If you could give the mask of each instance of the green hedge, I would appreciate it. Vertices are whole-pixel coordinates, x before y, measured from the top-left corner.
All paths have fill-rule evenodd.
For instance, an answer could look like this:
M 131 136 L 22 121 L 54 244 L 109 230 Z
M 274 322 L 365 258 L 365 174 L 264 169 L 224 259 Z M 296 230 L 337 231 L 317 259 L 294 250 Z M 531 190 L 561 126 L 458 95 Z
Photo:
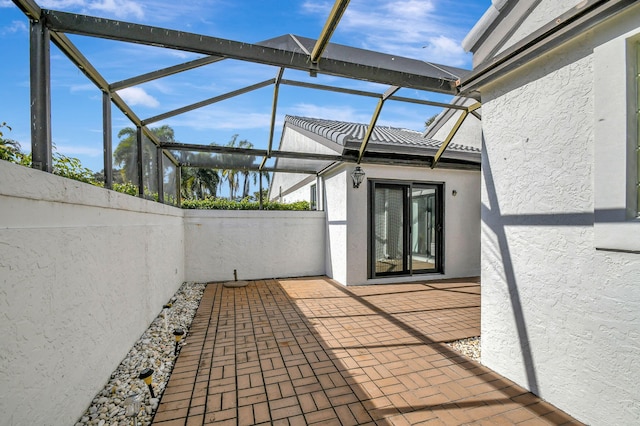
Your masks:
M 196 200 L 182 200 L 182 208 L 187 209 L 201 209 L 224 210 L 259 210 L 259 202 L 246 200 L 236 201 L 222 199 L 206 198 L 208 199 Z M 308 201 L 298 201 L 300 202 L 288 203 L 289 204 L 274 202 L 263 202 L 263 210 L 295 210 L 297 211 L 310 210 L 310 205 Z

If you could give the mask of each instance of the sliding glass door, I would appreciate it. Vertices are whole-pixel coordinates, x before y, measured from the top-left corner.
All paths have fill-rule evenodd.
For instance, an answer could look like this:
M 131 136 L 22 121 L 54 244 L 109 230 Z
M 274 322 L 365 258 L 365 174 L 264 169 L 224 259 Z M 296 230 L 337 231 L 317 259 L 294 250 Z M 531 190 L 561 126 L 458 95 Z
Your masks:
M 442 272 L 442 204 L 441 200 L 442 184 L 372 182 L 370 185 L 369 211 L 370 215 L 370 228 L 369 261 L 371 278 L 392 275 L 408 275 L 424 273 Z

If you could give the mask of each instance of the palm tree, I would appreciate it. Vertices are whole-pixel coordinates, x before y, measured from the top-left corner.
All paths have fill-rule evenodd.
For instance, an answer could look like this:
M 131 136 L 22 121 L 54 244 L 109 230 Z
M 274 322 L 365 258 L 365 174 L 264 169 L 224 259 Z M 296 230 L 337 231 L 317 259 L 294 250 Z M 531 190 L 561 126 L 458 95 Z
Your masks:
M 130 127 L 126 127 L 117 134 L 120 141 L 114 153 L 114 165 L 121 167 L 122 178 L 126 181 L 137 182 L 137 129 Z M 154 144 L 143 142 L 143 178 L 152 190 L 157 181 L 151 177 L 155 176 L 156 164 L 156 156 Z M 160 127 L 150 129 L 153 134 L 162 142 L 175 142 L 174 131 L 169 125 L 164 125 Z
M 251 172 L 245 169 L 254 163 L 256 157 L 252 155 L 226 154 L 219 155 L 221 161 L 228 167 L 222 170 L 222 175 L 229 185 L 230 195 L 230 199 L 236 199 L 236 192 L 240 186 L 239 177 L 244 175 L 243 190 L 243 198 L 248 196 L 248 179 L 250 175 L 257 175 L 257 172 Z M 238 136 L 236 133 L 226 146 L 236 148 L 253 148 L 253 144 L 247 140 L 237 141 Z

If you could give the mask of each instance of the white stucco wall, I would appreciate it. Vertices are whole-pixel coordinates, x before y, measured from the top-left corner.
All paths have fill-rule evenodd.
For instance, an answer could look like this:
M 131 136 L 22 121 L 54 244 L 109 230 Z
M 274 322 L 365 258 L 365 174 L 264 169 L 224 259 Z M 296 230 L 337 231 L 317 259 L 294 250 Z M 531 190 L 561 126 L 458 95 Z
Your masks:
M 186 279 L 190 281 L 226 281 L 234 279 L 234 269 L 237 270 L 238 279 L 252 279 L 320 275 L 325 275 L 324 247 L 325 216 L 324 212 L 299 211 L 254 211 L 212 210 L 185 210 L 185 251 Z
M 347 216 L 349 225 L 347 239 L 347 282 L 351 285 L 386 283 L 478 276 L 480 272 L 480 172 L 409 167 L 371 165 L 363 164 L 367 179 L 390 179 L 407 182 L 444 183 L 444 247 L 445 253 L 444 274 L 424 274 L 420 275 L 371 279 L 367 279 L 367 184 L 366 180 L 357 190 L 347 185 Z M 457 192 L 456 196 L 451 195 L 453 190 Z
M 95 187 L 31 169 L 0 161 L 0 335 L 4 336 L 0 349 L 0 423 L 7 425 L 71 425 L 76 421 L 141 334 L 184 280 L 183 242 L 184 236 L 181 210 Z
M 618 79 L 594 79 L 594 48 L 635 28 L 639 33 L 640 7 L 634 7 L 633 11 L 600 27 L 481 89 L 483 105 L 483 129 L 486 147 L 483 158 L 482 201 L 482 358 L 484 364 L 529 389 L 580 420 L 591 425 L 636 424 L 640 418 L 640 369 L 637 362 L 640 357 L 640 254 L 596 250 L 594 230 L 594 192 L 595 146 L 609 143 L 609 138 L 596 139 L 594 129 L 603 113 L 594 101 L 594 84 L 607 85 L 626 84 Z
M 347 279 L 348 258 L 347 255 L 347 229 L 353 224 L 348 221 L 347 201 L 348 193 L 351 189 L 347 184 L 352 180 L 348 174 L 351 171 L 344 166 L 342 166 L 337 169 L 332 171 L 329 175 L 323 177 L 325 192 L 323 196 L 325 200 L 326 218 L 326 271 L 327 275 L 343 285 L 348 284 Z

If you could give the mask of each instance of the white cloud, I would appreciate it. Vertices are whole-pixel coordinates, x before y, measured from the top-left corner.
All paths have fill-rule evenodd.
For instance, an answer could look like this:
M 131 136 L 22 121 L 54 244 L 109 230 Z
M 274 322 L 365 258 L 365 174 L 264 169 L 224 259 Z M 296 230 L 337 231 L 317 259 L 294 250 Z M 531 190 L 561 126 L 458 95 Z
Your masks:
M 342 36 L 357 36 L 358 44 L 348 43 L 366 49 L 414 58 L 431 62 L 454 66 L 469 66 L 470 58 L 459 45 L 468 31 L 455 23 L 460 21 L 451 17 L 450 3 L 442 0 L 398 0 L 386 1 L 364 0 L 352 0 L 341 21 L 336 33 Z M 302 12 L 317 13 L 326 18 L 328 11 L 322 11 L 325 5 L 315 7 L 306 2 Z
M 128 87 L 117 92 L 122 98 L 125 102 L 132 106 L 138 105 L 150 107 L 155 108 L 160 105 L 159 101 L 155 98 L 147 93 L 144 89 L 137 87 Z
M 167 124 L 173 127 L 188 127 L 197 130 L 210 130 L 208 129 L 223 130 L 260 129 L 262 128 L 267 129 L 270 127 L 271 115 L 267 113 L 254 112 L 253 110 L 223 109 L 199 109 L 174 119 L 167 120 Z M 157 123 L 158 126 L 165 123 Z
M 426 58 L 438 58 L 441 63 L 454 66 L 459 66 L 464 64 L 462 58 L 466 58 L 467 55 L 460 43 L 450 38 L 443 35 L 435 37 L 430 37 L 424 47 L 426 54 Z
M 145 15 L 142 7 L 138 2 L 130 0 L 42 0 L 40 4 L 46 8 L 61 10 L 69 9 L 80 10 L 81 13 L 89 14 L 93 13 L 106 14 L 120 18 L 135 18 L 142 19 Z
M 19 21 L 15 20 L 17 21 L 13 21 L 8 25 L 0 29 L 0 35 L 4 35 L 18 33 L 26 33 L 28 30 L 26 23 L 23 21 Z
M 93 148 L 85 146 L 69 145 L 56 145 L 56 151 L 67 156 L 76 156 L 78 155 L 90 157 L 102 157 L 104 151 L 100 148 Z

